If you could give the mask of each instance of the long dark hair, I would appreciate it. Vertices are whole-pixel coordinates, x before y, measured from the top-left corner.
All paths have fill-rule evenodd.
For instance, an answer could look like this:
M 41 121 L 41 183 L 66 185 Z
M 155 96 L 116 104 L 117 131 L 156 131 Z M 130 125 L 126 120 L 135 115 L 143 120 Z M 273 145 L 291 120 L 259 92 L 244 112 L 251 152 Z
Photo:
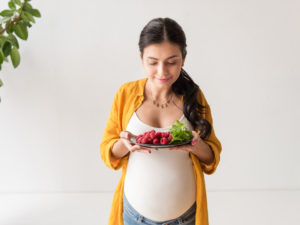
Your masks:
M 198 92 L 201 92 L 201 90 L 198 85 L 197 85 L 183 68 L 181 68 L 180 76 L 178 78 L 172 85 L 172 90 L 177 94 L 183 96 L 183 111 L 185 116 L 191 123 L 193 127 L 201 131 L 200 136 L 203 139 L 209 136 L 211 131 L 211 125 L 206 119 L 202 118 L 202 114 L 208 113 L 207 108 L 199 103 L 197 99 Z M 140 35 L 139 44 L 139 49 L 142 55 L 145 47 L 151 44 L 160 43 L 164 41 L 168 41 L 175 44 L 179 45 L 182 55 L 182 57 L 184 60 L 187 53 L 186 48 L 186 39 L 185 34 L 181 27 L 177 22 L 172 19 L 168 18 L 155 18 L 150 21 L 143 29 Z

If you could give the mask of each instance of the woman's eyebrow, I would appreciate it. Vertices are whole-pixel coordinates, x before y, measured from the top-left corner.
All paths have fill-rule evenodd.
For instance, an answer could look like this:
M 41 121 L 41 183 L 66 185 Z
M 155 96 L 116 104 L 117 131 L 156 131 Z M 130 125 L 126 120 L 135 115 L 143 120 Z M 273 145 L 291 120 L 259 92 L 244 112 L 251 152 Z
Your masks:
M 178 55 L 175 55 L 168 57 L 166 60 L 176 57 L 180 57 Z M 150 57 L 146 57 L 150 59 L 159 60 L 157 58 L 149 56 Z

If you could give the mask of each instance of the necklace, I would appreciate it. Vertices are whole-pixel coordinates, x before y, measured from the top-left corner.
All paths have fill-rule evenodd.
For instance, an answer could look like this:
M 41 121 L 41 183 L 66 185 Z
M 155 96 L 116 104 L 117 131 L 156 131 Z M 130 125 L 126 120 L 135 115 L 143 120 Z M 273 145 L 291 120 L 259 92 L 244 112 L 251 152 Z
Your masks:
M 163 108 L 161 109 L 166 108 L 167 108 L 172 99 L 173 95 L 171 95 L 171 97 L 164 103 L 162 103 L 162 104 L 155 100 L 154 99 L 153 97 L 151 88 L 150 88 L 152 100 L 153 105 L 157 106 L 159 108 Z

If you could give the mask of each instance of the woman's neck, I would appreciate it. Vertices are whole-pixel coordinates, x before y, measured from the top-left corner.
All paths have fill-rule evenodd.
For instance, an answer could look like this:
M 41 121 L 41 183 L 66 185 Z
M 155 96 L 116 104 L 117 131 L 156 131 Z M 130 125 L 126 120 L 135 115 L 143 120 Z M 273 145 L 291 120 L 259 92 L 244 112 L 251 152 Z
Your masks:
M 174 94 L 171 87 L 158 87 L 156 86 L 148 80 L 146 84 L 146 90 L 148 91 L 148 95 L 154 100 L 162 102 L 166 101 L 171 98 Z

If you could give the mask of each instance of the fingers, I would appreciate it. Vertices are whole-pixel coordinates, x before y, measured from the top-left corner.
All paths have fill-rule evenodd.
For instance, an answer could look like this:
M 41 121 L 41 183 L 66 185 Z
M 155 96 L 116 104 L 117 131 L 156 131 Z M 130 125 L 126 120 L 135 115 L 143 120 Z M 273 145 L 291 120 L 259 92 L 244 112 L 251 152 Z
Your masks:
M 194 145 L 195 145 L 197 141 L 199 138 L 199 136 L 197 132 L 193 131 L 192 130 L 193 138 L 191 144 Z
M 128 139 L 128 135 L 129 136 L 127 132 L 126 131 L 122 131 L 120 134 L 120 137 L 123 138 Z
M 134 151 L 141 152 L 151 154 L 151 150 L 144 149 L 140 148 L 142 149 L 139 148 L 137 149 L 132 149 L 131 152 L 136 152 Z
M 121 131 L 120 136 L 122 138 L 126 139 L 130 139 L 132 137 L 137 137 L 137 136 L 128 131 Z
M 142 152 L 150 154 L 153 152 L 151 151 L 156 151 L 159 149 L 155 148 L 147 148 L 137 145 L 135 145 L 131 147 L 130 151 L 133 152 L 137 151 L 138 152 Z
M 190 147 L 186 146 L 180 146 L 178 147 L 174 147 L 166 148 L 170 151 L 177 151 L 186 152 L 190 152 Z
M 130 137 L 130 132 L 126 131 L 122 131 L 120 134 L 121 139 L 122 138 L 129 139 Z
M 193 139 L 195 139 L 199 138 L 199 136 L 197 132 L 193 131 L 192 130 Z

